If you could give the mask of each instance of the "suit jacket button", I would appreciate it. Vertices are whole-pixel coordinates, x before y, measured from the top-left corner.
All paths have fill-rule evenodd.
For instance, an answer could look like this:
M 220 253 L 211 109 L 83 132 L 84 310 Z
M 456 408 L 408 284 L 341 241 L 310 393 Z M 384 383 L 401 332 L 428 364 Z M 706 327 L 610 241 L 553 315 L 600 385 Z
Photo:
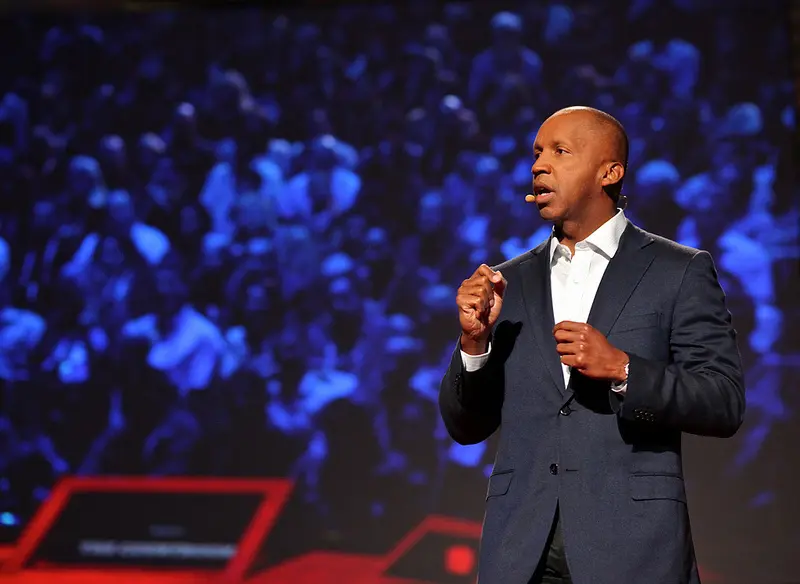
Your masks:
M 559 414 L 563 416 L 568 416 L 570 415 L 572 411 L 570 407 L 568 405 L 565 405 L 559 410 Z
M 549 470 L 550 474 L 555 475 L 559 474 L 558 473 L 558 465 L 554 463 L 550 465 Z

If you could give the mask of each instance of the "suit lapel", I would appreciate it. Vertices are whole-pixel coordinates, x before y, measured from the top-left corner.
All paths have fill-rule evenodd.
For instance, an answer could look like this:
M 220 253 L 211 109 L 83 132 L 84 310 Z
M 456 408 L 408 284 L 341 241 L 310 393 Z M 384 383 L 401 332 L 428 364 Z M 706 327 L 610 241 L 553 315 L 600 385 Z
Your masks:
M 563 374 L 553 334 L 554 323 L 550 279 L 550 260 L 549 247 L 553 238 L 550 238 L 531 252 L 530 259 L 520 265 L 524 303 L 535 338 L 535 343 L 558 391 L 563 394 L 565 390 Z
M 603 334 L 607 336 L 634 290 L 651 264 L 655 256 L 655 250 L 648 245 L 654 241 L 650 236 L 636 227 L 629 221 L 620 241 L 619 248 L 607 267 L 600 284 L 591 309 L 587 322 Z

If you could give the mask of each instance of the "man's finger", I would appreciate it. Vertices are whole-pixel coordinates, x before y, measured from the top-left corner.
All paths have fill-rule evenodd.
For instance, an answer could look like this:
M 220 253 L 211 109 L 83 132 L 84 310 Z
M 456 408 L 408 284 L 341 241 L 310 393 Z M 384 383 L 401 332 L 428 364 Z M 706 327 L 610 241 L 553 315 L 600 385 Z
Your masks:
M 560 355 L 575 355 L 583 352 L 584 347 L 581 343 L 571 342 L 565 343 L 558 343 L 556 347 L 557 351 Z
M 464 284 L 462 286 L 459 292 L 463 294 L 479 296 L 487 299 L 493 299 L 493 295 L 491 286 L 489 282 L 479 279 L 472 281 L 468 281 Z
M 569 354 L 571 355 L 562 355 L 560 359 L 563 364 L 576 369 L 581 370 L 585 363 L 585 361 L 582 356 Z
M 477 269 L 473 275 L 474 276 L 480 275 L 489 278 L 490 280 L 495 276 L 496 272 L 486 264 L 481 264 Z
M 457 296 L 457 304 L 463 312 L 468 313 L 474 310 L 479 312 L 483 312 L 488 309 L 489 305 L 488 300 L 480 295 L 472 294 L 461 294 Z
M 467 288 L 462 288 L 458 295 L 472 296 L 476 296 L 481 299 L 485 301 L 487 306 L 490 308 L 494 305 L 494 294 L 491 293 L 491 289 L 488 293 L 486 289 L 480 286 L 475 286 Z
M 473 275 L 473 277 L 480 276 L 487 278 L 494 290 L 502 298 L 508 283 L 500 271 L 495 271 L 486 264 L 481 264 Z
M 560 329 L 555 331 L 554 336 L 557 342 L 562 343 L 571 342 L 586 341 L 586 334 L 582 332 L 577 332 L 569 330 L 564 329 Z
M 555 325 L 553 330 L 554 334 L 557 331 L 562 330 L 574 332 L 589 332 L 592 327 L 585 323 L 581 323 L 570 321 L 562 321 Z

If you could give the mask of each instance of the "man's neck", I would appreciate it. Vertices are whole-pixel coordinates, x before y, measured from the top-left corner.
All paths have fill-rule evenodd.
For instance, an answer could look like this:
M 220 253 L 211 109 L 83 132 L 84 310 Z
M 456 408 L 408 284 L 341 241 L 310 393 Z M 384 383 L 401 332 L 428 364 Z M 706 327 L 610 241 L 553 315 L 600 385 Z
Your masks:
M 615 208 L 613 212 L 607 213 L 590 218 L 577 220 L 566 220 L 560 223 L 555 223 L 555 234 L 559 242 L 564 245 L 574 254 L 576 243 L 584 240 L 616 215 L 617 211 Z

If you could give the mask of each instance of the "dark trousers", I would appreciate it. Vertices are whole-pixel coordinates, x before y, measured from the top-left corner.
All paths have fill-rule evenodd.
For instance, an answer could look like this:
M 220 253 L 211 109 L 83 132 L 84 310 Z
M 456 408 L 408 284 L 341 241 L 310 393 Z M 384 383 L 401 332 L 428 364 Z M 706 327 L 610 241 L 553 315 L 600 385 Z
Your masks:
M 530 579 L 529 584 L 573 584 L 569 571 L 566 558 L 560 520 L 560 514 L 557 508 L 554 520 L 545 550 L 537 568 L 532 578 Z

